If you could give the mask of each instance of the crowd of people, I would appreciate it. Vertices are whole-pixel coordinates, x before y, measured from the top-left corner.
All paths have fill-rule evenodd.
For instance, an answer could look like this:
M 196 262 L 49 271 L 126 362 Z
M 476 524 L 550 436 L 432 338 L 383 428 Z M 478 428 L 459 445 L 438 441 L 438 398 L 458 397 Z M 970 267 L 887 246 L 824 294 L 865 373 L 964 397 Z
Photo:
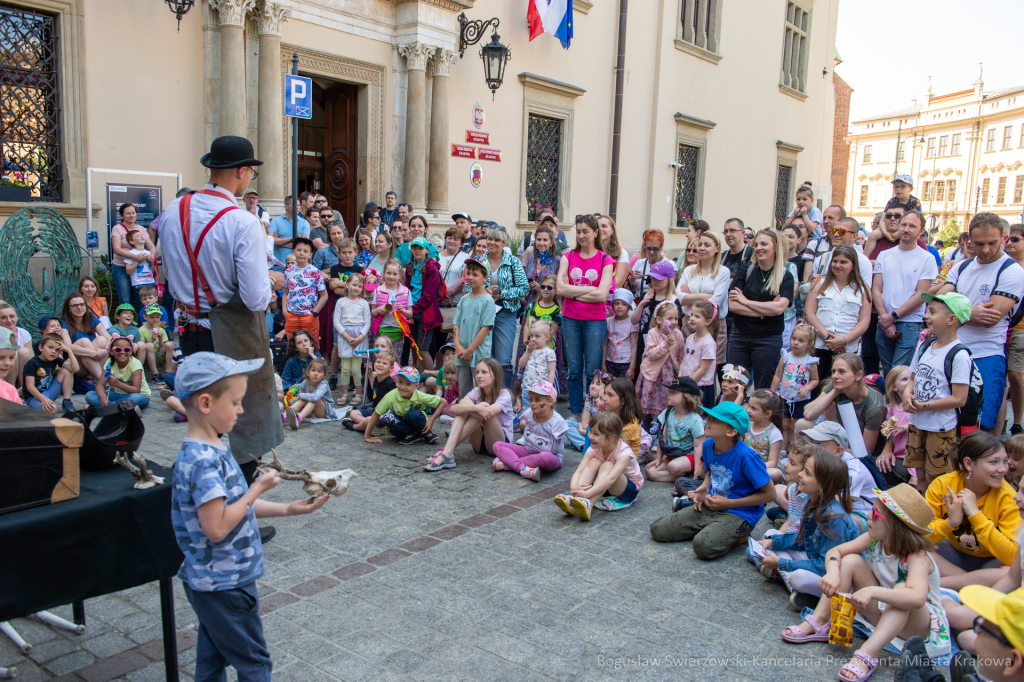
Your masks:
M 657 542 L 690 541 L 697 558 L 714 561 L 741 545 L 764 578 L 783 583 L 804 620 L 779 633 L 789 643 L 828 641 L 833 595 L 847 595 L 857 609 L 857 631 L 865 640 L 839 679 L 867 680 L 885 647 L 903 651 L 905 668 L 933 680 L 931 663 L 954 661 L 954 679 L 970 680 L 972 654 L 1001 653 L 1010 663 L 990 679 L 1024 679 L 1024 627 L 1020 607 L 1024 453 L 1024 310 L 1024 229 L 987 212 L 975 215 L 956 247 L 944 255 L 933 247 L 909 177 L 900 175 L 878 224 L 865 230 L 838 205 L 818 208 L 809 182 L 796 191 L 794 210 L 780 226 L 754 231 L 738 218 L 726 220 L 719 235 L 700 219 L 691 222 L 678 260 L 667 258 L 662 230 L 643 232 L 641 253 L 629 255 L 610 215 L 576 215 L 571 248 L 553 211 L 539 211 L 533 232 L 513 254 L 505 227 L 458 212 L 442 234 L 389 191 L 384 206 L 369 203 L 351 230 L 322 195 L 301 194 L 297 219 L 286 197 L 284 214 L 271 220 L 253 189 L 244 194 L 244 207 L 264 225 L 267 271 L 282 273 L 283 285 L 266 311 L 267 331 L 281 358 L 277 375 L 282 421 L 294 430 L 309 421 L 338 421 L 373 444 L 392 436 L 401 444 L 439 444 L 423 465 L 426 472 L 454 468 L 460 444 L 492 459 L 494 472 L 510 471 L 532 481 L 561 468 L 566 447 L 583 453 L 566 493 L 553 499 L 561 512 L 589 522 L 595 509 L 612 512 L 635 504 L 646 480 L 672 483 L 671 512 L 650 525 Z M 172 338 L 183 314 L 171 300 L 160 306 L 156 223 L 143 230 L 127 204 L 111 236 L 118 305 L 111 311 L 95 279 L 85 276 L 57 315 L 41 318 L 38 343 L 20 325 L 14 306 L 0 301 L 0 362 L 0 396 L 52 414 L 78 391 L 93 406 L 126 399 L 143 409 L 156 388 L 181 422 L 196 419 L 196 405 L 174 389 L 180 356 Z M 758 540 L 750 535 L 765 514 L 775 527 Z M 567 416 L 554 408 L 567 398 Z

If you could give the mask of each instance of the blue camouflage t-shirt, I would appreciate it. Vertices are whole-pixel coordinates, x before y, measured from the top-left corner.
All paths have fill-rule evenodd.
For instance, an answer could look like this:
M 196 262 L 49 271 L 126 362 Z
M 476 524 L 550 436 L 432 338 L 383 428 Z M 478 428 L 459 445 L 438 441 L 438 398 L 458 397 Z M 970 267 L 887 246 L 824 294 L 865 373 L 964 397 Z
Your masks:
M 248 486 L 239 467 L 227 447 L 186 438 L 174 462 L 171 519 L 177 543 L 185 557 L 177 575 L 194 590 L 207 592 L 232 589 L 250 583 L 264 574 L 262 548 L 255 513 L 251 507 L 236 527 L 220 542 L 211 542 L 201 530 L 197 509 L 204 503 L 223 497 L 225 505 L 234 503 L 247 492 Z

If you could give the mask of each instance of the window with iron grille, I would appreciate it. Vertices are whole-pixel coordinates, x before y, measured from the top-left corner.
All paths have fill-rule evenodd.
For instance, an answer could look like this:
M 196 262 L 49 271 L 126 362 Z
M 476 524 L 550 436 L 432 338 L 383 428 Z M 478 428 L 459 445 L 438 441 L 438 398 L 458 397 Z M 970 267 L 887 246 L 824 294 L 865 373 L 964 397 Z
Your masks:
M 1013 199 L 1013 203 L 1017 204 L 1022 203 L 1022 199 L 1024 199 L 1024 175 L 1018 175 L 1015 179 L 1015 183 Z
M 954 134 L 952 137 L 951 155 L 960 155 L 961 134 Z
M 787 4 L 784 41 L 784 50 L 780 81 L 784 85 L 802 93 L 806 91 L 807 49 L 809 42 L 810 18 L 810 12 L 799 4 L 791 0 Z
M 775 203 L 775 217 L 777 222 L 784 222 L 788 215 L 788 204 L 791 193 L 791 185 L 792 167 L 784 165 L 778 165 L 777 180 Z
M 945 156 L 947 155 L 949 136 L 947 135 L 942 135 L 939 140 L 939 147 L 938 156 Z
M 935 200 L 940 202 L 945 200 L 945 181 L 937 181 L 935 185 Z
M 984 205 L 988 205 L 989 202 L 990 178 L 985 178 L 982 183 L 981 194 L 981 203 Z
M 930 158 L 936 156 L 936 138 L 932 137 L 928 138 L 927 155 Z
M 61 137 L 57 42 L 57 20 L 54 16 L 25 9 L 0 5 L 0 114 L 2 121 L 0 132 L 0 147 L 3 165 L 0 173 L 3 177 L 29 185 L 33 201 L 62 201 Z
M 956 188 L 957 184 L 955 180 L 949 180 L 947 183 L 947 201 L 952 202 L 956 202 Z
M 1005 151 L 1005 149 L 1010 149 L 1012 145 L 1012 126 L 1006 126 L 1004 129 L 1003 142 L 1002 147 Z
M 865 145 L 863 153 L 863 163 L 871 163 L 873 155 L 873 145 Z
M 987 131 L 986 151 L 995 151 L 996 139 L 996 129 L 992 128 Z
M 858 205 L 860 207 L 866 207 L 868 202 L 869 186 L 867 185 L 860 185 L 860 191 Z
M 718 53 L 718 42 L 720 14 L 720 0 L 683 0 L 681 15 L 683 41 L 714 53 Z
M 528 206 L 528 220 L 535 220 L 540 211 L 549 208 L 554 211 L 558 212 L 558 194 L 559 184 L 562 120 L 541 116 L 530 113 L 528 124 L 528 136 L 526 170 L 526 198 Z
M 995 204 L 999 205 L 1005 203 L 1005 197 L 1007 182 L 1007 177 L 1003 176 L 998 179 Z
M 677 161 L 679 165 L 676 170 L 675 204 L 676 216 L 676 227 L 683 227 L 692 219 L 696 218 L 695 212 L 696 204 L 698 166 L 700 158 L 700 148 L 691 145 L 679 144 L 678 148 Z

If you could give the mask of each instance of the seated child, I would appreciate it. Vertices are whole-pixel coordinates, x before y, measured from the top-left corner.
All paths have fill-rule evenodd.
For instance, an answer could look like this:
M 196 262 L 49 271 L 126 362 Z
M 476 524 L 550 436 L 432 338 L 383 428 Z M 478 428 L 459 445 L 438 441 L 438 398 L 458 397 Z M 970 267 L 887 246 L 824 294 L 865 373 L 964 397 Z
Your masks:
M 1015 434 L 1006 440 L 1004 444 L 1008 457 L 1007 464 L 1008 470 L 1005 478 L 1015 489 L 1019 489 L 1021 479 L 1024 474 L 1024 434 Z
M 530 407 L 520 416 L 520 422 L 523 426 L 524 444 L 520 445 L 508 442 L 494 442 L 493 449 L 496 456 L 492 464 L 495 471 L 511 470 L 530 480 L 539 481 L 541 471 L 555 471 L 561 468 L 564 445 L 563 437 L 568 428 L 562 416 L 552 410 L 557 397 L 557 391 L 549 381 L 542 381 L 527 387 Z
M 299 330 L 292 334 L 289 339 L 286 351 L 286 360 L 282 375 L 282 381 L 285 392 L 302 381 L 305 375 L 306 368 L 311 358 L 320 358 L 319 348 L 314 338 L 306 330 Z
M 434 471 L 455 466 L 454 451 L 461 442 L 468 440 L 477 454 L 496 456 L 494 445 L 499 442 L 512 442 L 512 429 L 514 418 L 512 393 L 503 386 L 503 372 L 500 364 L 494 358 L 485 358 L 477 364 L 475 373 L 476 387 L 452 407 L 453 421 L 446 444 L 429 459 L 424 469 L 428 471 Z M 471 297 L 463 296 L 463 301 Z
M 765 461 L 768 472 L 774 482 L 779 483 L 784 479 L 784 472 L 778 467 L 783 441 L 783 434 L 781 428 L 783 424 L 783 402 L 779 394 L 763 389 L 758 389 L 752 393 L 745 407 L 750 420 L 750 429 L 744 436 L 743 440 Z
M 876 465 L 889 485 L 896 485 L 902 482 L 910 483 L 912 473 L 905 468 L 904 461 L 908 434 L 909 418 L 902 406 L 902 395 L 911 377 L 910 368 L 904 364 L 891 368 L 885 379 L 885 392 L 887 403 L 886 419 L 882 424 L 880 435 L 887 440 L 883 451 L 876 460 Z
M 443 380 L 438 384 L 435 394 L 440 395 L 445 398 L 447 404 L 440 419 L 442 424 L 450 424 L 454 421 L 454 417 L 451 412 L 451 406 L 458 401 L 460 393 L 460 387 L 458 382 L 457 369 L 454 355 L 445 361 L 442 372 Z
M 366 408 L 354 408 L 342 419 L 341 423 L 345 428 L 356 431 L 364 431 L 368 419 L 386 395 L 397 387 L 391 373 L 395 358 L 391 351 L 383 350 L 375 356 L 373 364 L 373 374 L 371 386 L 372 407 Z
M 839 423 L 826 421 L 818 424 L 813 428 L 803 431 L 799 435 L 822 446 L 825 450 L 842 459 L 846 464 L 849 472 L 851 509 L 862 531 L 867 529 L 868 515 L 876 498 L 874 490 L 874 479 L 864 464 L 849 451 L 849 441 L 845 430 Z
M 570 481 L 570 493 L 558 495 L 554 498 L 556 504 L 565 514 L 574 515 L 582 521 L 589 521 L 594 507 L 608 511 L 612 511 L 630 506 L 635 500 L 644 482 L 644 478 L 632 449 L 622 438 L 622 420 L 613 412 L 602 412 L 591 419 L 590 432 L 591 444 Z
M 321 358 L 314 358 L 307 364 L 305 376 L 293 401 L 289 402 L 289 396 L 285 397 L 286 408 L 281 418 L 294 430 L 298 429 L 303 420 L 311 416 L 323 419 L 336 419 L 336 413 L 334 400 L 331 394 L 328 378 L 329 374 L 329 364 Z
M 844 463 L 818 446 L 808 446 L 811 454 L 799 476 L 798 490 L 808 498 L 797 531 L 783 532 L 773 529 L 767 531 L 760 543 L 768 555 L 759 561 L 751 558 L 766 578 L 783 580 L 791 594 L 790 602 L 794 607 L 815 606 L 818 600 L 797 602 L 798 594 L 821 597 L 819 583 L 825 572 L 825 557 L 827 552 L 835 546 L 851 541 L 861 534 L 850 514 L 848 472 Z
M 23 388 L 27 397 L 25 405 L 50 414 L 56 414 L 57 408 L 54 400 L 59 396 L 63 397 L 61 408 L 64 412 L 73 411 L 74 407 L 71 399 L 74 383 L 74 376 L 79 367 L 74 353 L 67 353 L 66 359 L 61 355 L 65 351 L 62 336 L 55 334 L 44 334 L 40 339 L 38 354 L 26 362 L 22 370 Z
M 166 330 L 160 321 L 161 313 L 160 305 L 151 304 L 143 308 L 144 325 L 139 329 L 140 338 L 138 359 L 144 364 L 148 364 L 153 381 L 158 384 L 166 384 L 168 388 L 173 389 L 176 366 L 173 359 L 174 351 L 174 344 L 168 340 Z M 163 374 L 158 373 L 158 366 L 163 366 L 164 370 Z
M 982 586 L 973 585 L 964 588 L 959 592 L 964 604 L 979 614 L 979 622 L 973 624 L 972 633 L 976 631 L 977 672 L 986 679 L 1010 682 L 1024 682 L 1024 624 L 1020 617 L 1024 604 L 1024 589 L 1019 588 L 1007 594 Z M 968 682 L 968 678 L 964 677 L 962 682 Z
M 571 418 L 567 420 L 568 430 L 565 436 L 567 445 L 581 451 L 585 451 L 590 420 L 601 411 L 600 405 L 605 387 L 611 380 L 611 376 L 600 370 L 596 370 L 591 381 L 589 391 L 584 401 L 584 409 L 579 419 Z
M 110 343 L 111 358 L 107 360 L 104 374 L 97 380 L 95 389 L 86 393 L 86 402 L 92 406 L 105 406 L 112 402 L 128 400 L 141 410 L 149 406 L 151 390 L 146 381 L 142 364 L 133 354 L 133 345 L 130 338 L 125 336 L 115 336 Z
M 723 367 L 723 371 L 721 383 L 721 393 L 718 402 L 732 402 L 739 405 L 743 404 L 745 400 L 747 387 L 750 381 L 749 372 L 743 366 L 728 364 Z
M 775 499 L 775 489 L 762 458 L 741 440 L 749 428 L 749 418 L 744 408 L 733 402 L 725 401 L 713 408 L 700 408 L 707 417 L 702 455 L 703 466 L 708 473 L 700 487 L 687 495 L 695 502 L 692 506 L 663 517 L 652 523 L 650 529 L 652 538 L 660 543 L 693 540 L 693 552 L 699 559 L 710 560 L 722 557 L 738 544 L 746 541 L 763 512 L 765 504 Z
M 199 621 L 195 678 L 207 680 L 224 679 L 226 665 L 234 666 L 240 680 L 270 680 L 272 664 L 263 633 L 256 581 L 264 575 L 264 563 L 257 518 L 306 514 L 322 506 L 330 495 L 313 498 L 304 497 L 287 505 L 258 499 L 261 494 L 275 487 L 280 481 L 277 471 L 267 471 L 249 487 L 239 466 L 220 436 L 231 431 L 247 386 L 246 375 L 259 369 L 264 359 L 237 362 L 216 353 L 199 352 L 184 360 L 177 376 L 177 398 L 184 402 L 188 417 L 188 433 L 175 460 L 172 483 L 171 522 L 179 548 L 186 557 L 178 574 L 184 585 L 185 594 Z
M 9 329 L 0 326 L 0 399 L 6 400 L 19 404 L 23 404 L 16 388 L 3 379 L 14 366 L 19 347 L 16 342 L 16 335 Z
M 141 287 L 138 293 L 142 306 L 139 311 L 140 313 L 149 306 L 156 305 L 160 308 L 161 314 L 160 322 L 163 323 L 165 330 L 170 328 L 170 319 L 165 309 L 159 303 L 155 286 Z
M 445 367 L 450 358 L 454 364 L 455 352 L 455 347 L 453 343 L 445 343 L 439 350 L 438 354 L 434 357 L 435 366 L 435 370 L 426 370 L 421 372 L 421 377 L 425 392 L 444 396 L 448 390 L 448 383 L 445 377 Z M 449 402 L 449 407 L 453 403 Z M 438 393 L 439 388 L 441 392 Z
M 114 314 L 115 324 L 106 329 L 113 339 L 115 334 L 130 337 L 133 344 L 138 344 L 140 339 L 139 330 L 135 323 L 139 320 L 135 310 L 130 304 L 125 303 L 118 306 Z
M 650 480 L 673 483 L 678 477 L 688 474 L 696 475 L 703 472 L 698 455 L 704 439 L 704 421 L 696 412 L 702 401 L 702 390 L 691 377 L 677 377 L 668 387 L 668 406 L 657 418 L 660 427 L 658 431 L 657 458 L 645 468 L 645 477 Z
M 948 620 L 940 602 L 939 569 L 929 552 L 933 545 L 925 536 L 935 515 L 922 496 L 907 484 L 900 484 L 887 491 L 879 491 L 872 508 L 868 531 L 855 539 L 828 550 L 825 557 L 825 575 L 820 582 L 823 594 L 815 610 L 799 625 L 787 627 L 781 635 L 784 640 L 794 644 L 829 641 L 831 597 L 836 594 L 850 595 L 849 599 L 856 608 L 856 622 L 871 634 L 840 672 L 840 679 L 865 680 L 878 668 L 878 654 L 890 643 L 901 649 L 907 639 L 916 636 L 923 638 L 928 656 L 934 659 L 949 656 L 951 649 Z
M 602 395 L 602 411 L 615 413 L 623 423 L 622 439 L 629 445 L 635 456 L 639 459 L 642 453 L 646 453 L 650 444 L 649 440 L 645 448 L 643 436 L 645 432 L 641 424 L 643 416 L 640 400 L 632 381 L 624 378 L 619 378 L 611 381 L 605 388 Z
M 798 491 L 798 475 L 804 468 L 807 459 L 817 446 L 807 441 L 793 444 L 784 465 L 786 478 L 785 482 L 775 485 L 776 493 L 776 507 L 767 509 L 765 514 L 774 524 L 777 529 L 785 528 L 784 532 L 795 532 L 799 530 L 803 513 L 807 500 L 807 495 Z
M 377 405 L 366 421 L 364 439 L 368 443 L 383 443 L 380 439 L 373 436 L 373 431 L 378 422 L 386 426 L 390 434 L 398 439 L 399 444 L 408 445 L 421 440 L 430 444 L 437 443 L 438 437 L 431 431 L 433 424 L 446 404 L 444 399 L 419 391 L 419 371 L 410 365 L 399 370 L 396 382 L 396 388 L 387 394 Z M 433 408 L 433 412 L 429 418 L 423 413 L 429 408 Z

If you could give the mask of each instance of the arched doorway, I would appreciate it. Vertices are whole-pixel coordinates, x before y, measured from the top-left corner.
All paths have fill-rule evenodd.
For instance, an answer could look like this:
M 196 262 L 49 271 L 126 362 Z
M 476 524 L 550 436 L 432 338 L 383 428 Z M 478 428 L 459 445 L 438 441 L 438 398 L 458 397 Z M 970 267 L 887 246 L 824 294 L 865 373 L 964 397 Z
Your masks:
M 300 193 L 306 191 L 322 194 L 327 197 L 329 206 L 341 214 L 350 235 L 354 233 L 362 207 L 357 205 L 358 92 L 360 86 L 313 77 L 313 110 L 311 120 L 299 119 L 298 189 Z

